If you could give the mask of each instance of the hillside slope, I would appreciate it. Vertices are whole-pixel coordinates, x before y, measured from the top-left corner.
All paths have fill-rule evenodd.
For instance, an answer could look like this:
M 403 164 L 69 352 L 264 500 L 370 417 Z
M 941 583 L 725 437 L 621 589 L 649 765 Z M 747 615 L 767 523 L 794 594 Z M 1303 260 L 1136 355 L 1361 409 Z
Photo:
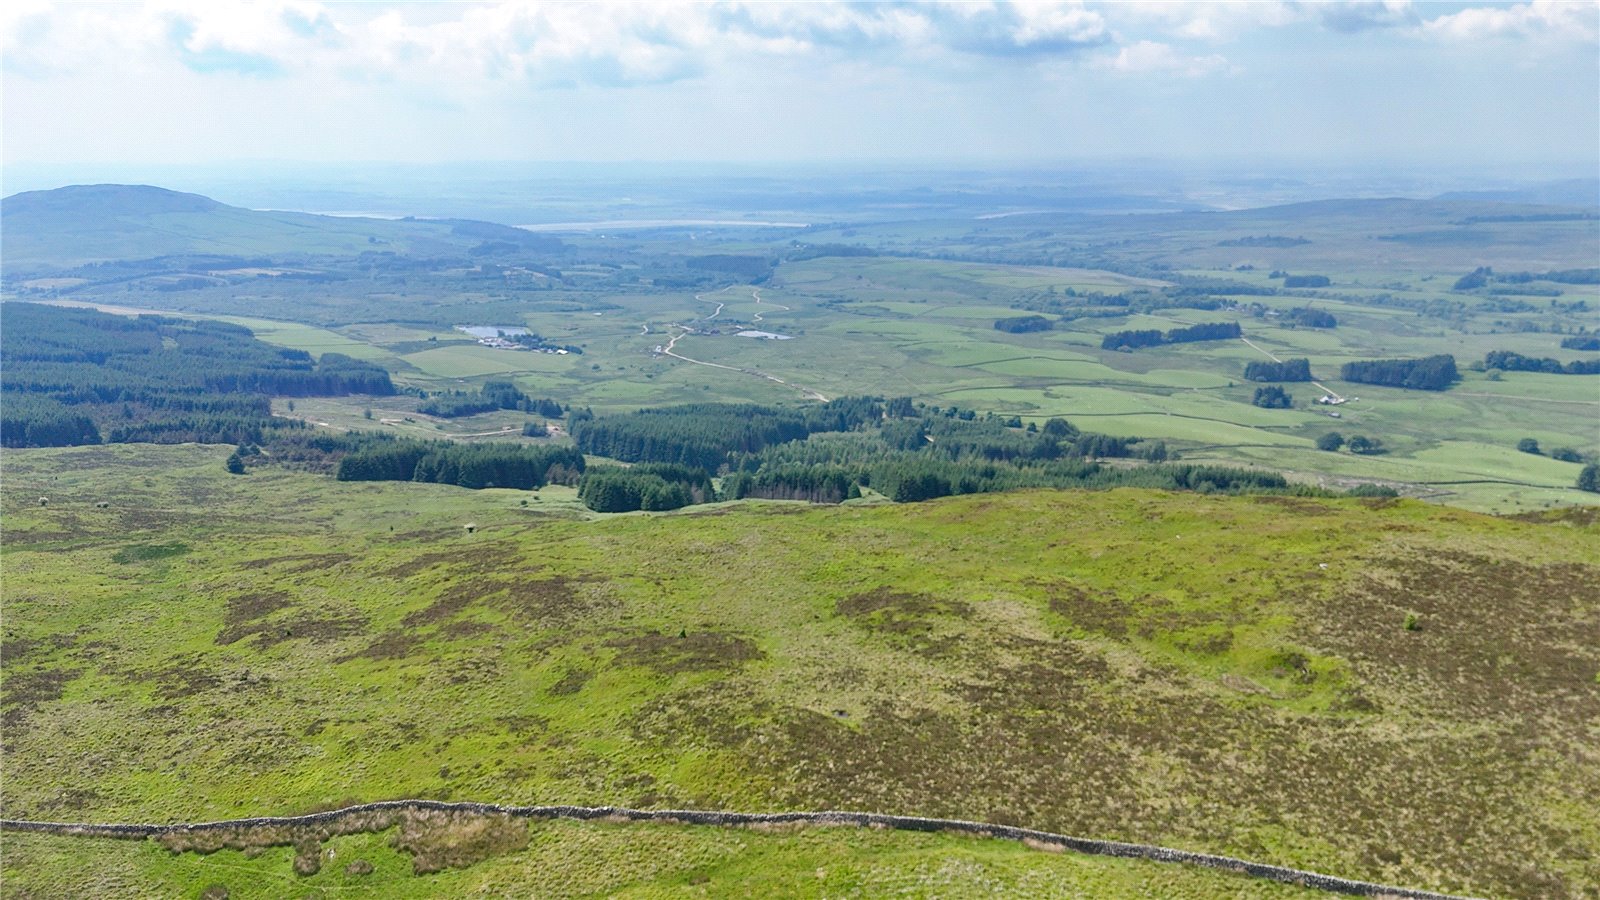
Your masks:
M 18 193 L 0 200 L 0 236 L 4 242 L 6 268 L 16 271 L 48 266 L 67 266 L 113 259 L 140 259 L 179 255 L 206 254 L 245 256 L 293 253 L 352 255 L 366 250 L 419 248 L 447 237 L 451 228 L 443 223 L 332 217 L 290 212 L 258 211 L 229 206 L 201 196 L 149 185 L 73 185 L 53 190 Z
M 87 821 L 188 821 L 325 808 L 359 800 L 409 796 L 663 808 L 852 809 L 970 819 L 1225 854 L 1379 882 L 1494 897 L 1578 897 L 1600 888 L 1600 766 L 1592 734 L 1600 718 L 1600 579 L 1593 523 L 1511 521 L 1409 502 L 1212 497 L 1129 490 L 978 495 L 906 506 L 725 505 L 682 514 L 581 518 L 565 490 L 468 492 L 434 485 L 344 483 L 270 468 L 228 477 L 225 448 L 112 446 L 10 453 L 4 490 L 6 815 Z M 623 841 L 595 853 L 639 878 L 653 869 Z M 177 864 L 142 850 L 122 862 L 135 884 Z M 71 854 L 34 843 L 39 867 L 70 870 Z M 541 853 L 572 849 L 560 828 L 537 837 Z

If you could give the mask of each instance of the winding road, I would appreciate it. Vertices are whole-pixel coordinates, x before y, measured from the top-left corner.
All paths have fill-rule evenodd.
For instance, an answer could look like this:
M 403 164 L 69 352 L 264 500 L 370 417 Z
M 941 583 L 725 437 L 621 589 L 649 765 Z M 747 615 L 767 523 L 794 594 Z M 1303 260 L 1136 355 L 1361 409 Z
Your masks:
M 663 354 L 688 363 L 731 371 L 759 377 L 800 391 L 805 398 L 828 403 L 829 398 L 814 390 L 788 382 L 781 378 L 758 370 L 725 365 L 694 359 L 678 353 L 674 349 L 679 339 L 690 332 L 685 326 L 673 324 L 667 326 L 670 336 L 668 343 L 661 349 Z M 684 329 L 676 333 L 670 332 L 674 328 Z

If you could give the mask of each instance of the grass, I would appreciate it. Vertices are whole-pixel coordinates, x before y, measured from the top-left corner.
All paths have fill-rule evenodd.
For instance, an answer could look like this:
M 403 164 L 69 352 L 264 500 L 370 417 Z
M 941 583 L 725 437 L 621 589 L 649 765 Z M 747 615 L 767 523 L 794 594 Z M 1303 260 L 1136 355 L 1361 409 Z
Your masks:
M 394 832 L 337 836 L 321 845 L 322 865 L 314 876 L 293 875 L 294 847 L 275 847 L 255 854 L 225 849 L 204 856 L 171 854 L 154 843 L 6 835 L 5 896 L 198 896 L 215 884 L 228 888 L 230 898 L 294 896 L 375 898 L 486 895 L 501 897 L 650 897 L 671 894 L 719 897 L 775 896 L 796 897 L 885 896 L 984 897 L 999 891 L 1020 897 L 1121 896 L 1280 898 L 1312 897 L 1311 891 L 1220 872 L 1144 862 L 1039 852 L 1019 845 L 952 836 L 820 827 L 788 831 L 557 821 L 525 825 L 527 849 L 500 853 L 471 865 L 417 876 L 411 856 L 395 845 Z
M 977 495 L 915 506 L 728 503 L 669 515 L 593 516 L 567 490 L 467 492 L 428 484 L 341 484 L 318 476 L 260 468 L 242 478 L 224 474 L 226 448 L 115 446 L 6 454 L 4 696 L 8 816 L 155 822 L 297 812 L 355 801 L 409 796 L 653 807 L 858 809 L 975 818 L 1098 837 L 1165 844 L 1334 873 L 1489 896 L 1580 896 L 1600 886 L 1600 785 L 1586 724 L 1598 716 L 1594 528 L 1565 520 L 1527 523 L 1405 502 L 1228 498 L 1124 490 Z M 855 872 L 819 894 L 892 885 L 943 894 L 920 881 L 952 859 L 976 860 L 950 891 L 982 893 L 983 878 L 1093 893 L 1235 892 L 1073 859 L 1067 875 L 1050 868 L 1057 857 L 972 844 L 972 855 L 951 854 L 945 838 L 843 837 L 861 863 L 827 863 L 831 850 L 782 841 L 769 850 L 739 850 L 713 870 Z M 633 874 L 592 892 L 652 892 L 687 870 L 653 868 L 655 857 L 601 825 L 547 827 L 595 850 L 572 863 Z M 95 845 L 97 867 L 160 894 L 161 878 L 195 878 L 230 852 L 173 859 L 127 844 Z M 543 844 L 417 883 L 417 892 L 507 883 L 539 870 Z M 41 884 L 75 884 L 67 851 L 49 841 L 7 837 L 6 864 Z M 669 838 L 695 847 L 756 840 L 751 834 L 687 831 Z M 276 871 L 289 873 L 290 847 L 272 853 Z
M 688 292 L 606 292 L 603 301 L 553 290 L 538 304 L 483 306 L 463 293 L 461 312 L 527 326 L 560 343 L 586 346 L 582 357 L 496 351 L 469 344 L 447 329 L 368 321 L 325 328 L 233 317 L 277 344 L 368 357 L 391 368 L 399 385 L 429 391 L 471 388 L 485 379 L 509 377 L 530 393 L 601 412 L 697 401 L 799 402 L 809 390 L 831 397 L 855 394 L 908 395 L 929 403 L 958 404 L 1037 421 L 1057 415 L 1108 433 L 1163 440 L 1190 457 L 1271 465 L 1262 447 L 1304 448 L 1327 429 L 1377 436 L 1390 451 L 1382 460 L 1300 454 L 1294 464 L 1313 478 L 1406 481 L 1408 493 L 1484 511 L 1511 511 L 1594 501 L 1572 487 L 1576 474 L 1546 460 L 1475 454 L 1479 448 L 1512 448 L 1523 437 L 1600 456 L 1600 382 L 1593 376 L 1465 372 L 1462 383 L 1446 392 L 1409 391 L 1337 382 L 1338 367 L 1353 359 L 1453 353 L 1463 367 L 1495 349 L 1570 359 L 1548 328 L 1588 324 L 1576 313 L 1478 311 L 1447 319 L 1384 303 L 1447 299 L 1472 304 L 1483 300 L 1442 291 L 1438 272 L 1367 262 L 1347 253 L 1356 238 L 1348 221 L 1327 223 L 1339 239 L 1320 238 L 1302 221 L 1266 232 L 1306 231 L 1313 243 L 1295 248 L 1218 248 L 1181 229 L 1138 238 L 1182 259 L 1199 252 L 1266 253 L 1315 265 L 1335 279 L 1334 296 L 1238 296 L 1278 313 L 1311 303 L 1339 317 L 1337 329 L 1288 328 L 1273 316 L 1181 309 L 1150 315 L 1077 319 L 1047 333 L 1005 334 L 991 323 L 1050 291 L 1118 290 L 1138 280 L 1106 271 L 904 258 L 824 258 L 784 264 L 760 290 L 740 285 L 713 294 L 726 307 L 716 320 L 706 320 L 716 306 Z M 1256 409 L 1241 371 L 1262 353 L 1238 340 L 1175 345 L 1123 353 L 1100 350 L 1105 333 L 1133 328 L 1160 328 L 1237 318 L 1252 341 L 1279 357 L 1306 356 L 1323 384 L 1359 400 L 1340 408 L 1337 422 L 1313 402 L 1321 391 L 1311 385 L 1288 385 L 1297 407 L 1282 412 Z M 686 357 L 731 368 L 694 365 L 656 353 L 672 323 L 707 328 L 751 322 L 760 313 L 759 327 L 795 336 L 793 341 L 771 342 L 705 334 L 683 336 L 675 349 Z M 481 434 L 509 424 L 499 415 L 447 424 L 444 433 Z M 1188 273 L 1269 285 L 1265 267 L 1237 273 L 1194 265 Z M 1574 239 L 1578 233 L 1560 224 L 1505 230 Z M 1383 249 L 1432 261 L 1438 248 L 1396 246 Z M 319 419 L 336 428 L 363 425 L 334 409 Z M 1439 491 L 1438 483 L 1483 482 L 1487 465 L 1495 485 Z M 1600 296 L 1588 286 L 1564 286 L 1564 302 Z M 999 236 L 1022 223 L 985 224 Z M 1012 235 L 1024 245 L 1035 228 Z

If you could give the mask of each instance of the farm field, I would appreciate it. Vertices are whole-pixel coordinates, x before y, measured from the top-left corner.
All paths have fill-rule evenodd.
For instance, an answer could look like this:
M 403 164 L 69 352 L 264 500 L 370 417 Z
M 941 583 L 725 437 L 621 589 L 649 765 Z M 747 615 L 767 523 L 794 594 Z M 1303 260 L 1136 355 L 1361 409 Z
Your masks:
M 240 317 L 224 318 L 253 328 L 263 340 L 314 352 L 338 352 L 386 365 L 399 383 L 426 390 L 470 390 L 487 378 L 511 378 L 523 391 L 606 412 L 698 400 L 797 403 L 806 393 L 902 395 L 1040 422 L 1057 415 L 1106 433 L 1165 440 L 1180 452 L 1208 460 L 1272 464 L 1259 448 L 1306 449 L 1323 432 L 1364 433 L 1384 441 L 1384 455 L 1299 454 L 1294 467 L 1311 477 L 1385 480 L 1412 494 L 1484 511 L 1509 512 L 1596 500 L 1572 487 L 1581 465 L 1511 451 L 1522 437 L 1592 455 L 1600 445 L 1600 381 L 1598 377 L 1464 371 L 1461 383 L 1445 392 L 1413 391 L 1338 382 L 1338 365 L 1355 359 L 1451 352 L 1464 362 L 1496 348 L 1532 355 L 1559 353 L 1549 336 L 1525 333 L 1416 332 L 1415 317 L 1367 309 L 1343 315 L 1337 330 L 1297 329 L 1244 317 L 1244 333 L 1256 346 L 1237 341 L 1204 342 L 1123 353 L 1099 350 L 1100 335 L 1117 329 L 1174 327 L 1238 316 L 1193 310 L 1072 322 L 1068 330 L 1011 336 L 988 327 L 997 308 L 979 306 L 979 315 L 950 302 L 893 301 L 906 312 L 892 313 L 882 301 L 863 303 L 807 293 L 782 276 L 755 304 L 751 287 L 732 287 L 716 294 L 722 310 L 690 297 L 615 298 L 623 305 L 601 317 L 579 312 L 527 314 L 519 323 L 557 341 L 588 347 L 586 354 L 562 356 L 488 349 L 465 340 L 456 332 L 361 324 L 333 330 Z M 1307 357 L 1320 381 L 1355 402 L 1340 407 L 1337 421 L 1311 401 L 1321 393 L 1311 385 L 1288 385 L 1296 408 L 1264 411 L 1249 404 L 1254 385 L 1238 377 L 1246 363 L 1266 355 Z M 769 341 L 710 334 L 684 334 L 675 351 L 703 365 L 657 353 L 682 323 L 701 330 L 754 317 L 796 339 Z M 445 423 L 441 435 L 490 433 L 521 421 L 498 414 Z M 894 283 L 911 279 L 919 263 L 897 260 L 883 278 Z M 795 277 L 801 287 L 831 261 L 811 261 Z M 364 427 L 346 415 L 321 418 L 336 427 Z M 871 273 L 873 260 L 849 260 L 848 272 Z M 957 282 L 982 295 L 991 282 Z M 933 281 L 946 285 L 956 277 L 935 272 Z
M 1600 457 L 1600 376 L 1484 370 L 1484 355 L 1497 350 L 1569 362 L 1596 359 L 1595 352 L 1562 349 L 1561 336 L 1594 327 L 1600 284 L 1547 281 L 1539 273 L 1591 264 L 1596 222 L 1556 207 L 1461 201 L 1329 201 L 1233 212 L 1098 216 L 1048 214 L 699 232 L 660 227 L 609 237 L 582 230 L 551 238 L 483 271 L 453 259 L 355 279 L 332 257 L 315 264 L 333 280 L 315 287 L 261 277 L 230 290 L 155 291 L 49 278 L 53 298 L 217 316 L 252 328 L 263 340 L 316 353 L 339 352 L 385 366 L 403 391 L 474 391 L 486 380 L 510 380 L 526 393 L 602 414 L 691 402 L 752 402 L 781 406 L 852 395 L 907 396 L 931 405 L 955 405 L 1038 425 L 1055 416 L 1110 434 L 1163 441 L 1182 458 L 1288 469 L 1308 481 L 1388 484 L 1405 494 L 1481 511 L 1509 513 L 1597 501 L 1573 487 L 1583 464 L 1553 460 L 1554 449 Z M 1345 362 L 1452 353 L 1463 378 L 1446 391 L 1405 390 L 1339 381 Z M 1306 358 L 1316 381 L 1352 401 L 1336 408 L 1319 406 L 1317 385 L 1286 383 L 1291 409 L 1256 408 L 1244 367 L 1269 358 Z M 1100 346 L 1114 332 L 1233 322 L 1247 339 L 1168 344 L 1123 352 Z M 562 355 L 489 349 L 466 340 L 457 325 L 517 325 L 584 353 Z M 1178 306 L 1078 307 L 1071 316 L 1050 312 L 1090 296 L 1168 291 L 1193 284 L 1216 310 Z M 498 413 L 447 422 L 393 423 L 394 430 L 478 439 L 519 423 L 515 416 Z M 750 281 L 681 267 L 685 259 L 765 260 L 771 271 Z M 1314 441 L 1331 431 L 1381 440 L 1379 455 L 1313 452 Z M 330 428 L 363 427 L 364 400 L 353 398 L 319 406 Z M 1456 290 L 1456 278 L 1482 267 L 1523 275 L 1485 290 Z M 997 331 L 994 321 L 1029 313 L 1055 320 L 1048 331 Z M 1305 307 L 1336 317 L 1334 328 L 1296 326 L 1290 318 Z M 1284 288 L 1286 273 L 1325 275 L 1329 283 L 1318 289 Z M 327 250 L 337 255 L 353 225 L 342 223 Z M 739 338 L 739 330 L 782 334 L 791 340 Z M 1537 440 L 1542 456 L 1514 452 L 1523 439 Z
M 8 816 L 62 820 L 187 821 L 304 811 L 387 797 L 766 810 L 842 808 L 975 819 L 1227 854 L 1369 880 L 1489 896 L 1582 896 L 1600 886 L 1600 785 L 1585 723 L 1600 715 L 1600 653 L 1592 643 L 1595 525 L 1580 514 L 1524 522 L 1406 501 L 1204 496 L 1132 490 L 975 495 L 917 504 L 718 503 L 673 514 L 593 515 L 565 488 L 475 491 L 413 483 L 352 483 L 270 467 L 226 475 L 223 447 L 114 445 L 9 452 L 3 493 Z M 1043 892 L 1288 895 L 1274 886 L 938 837 L 750 833 L 562 823 L 534 826 L 528 849 L 395 890 L 493 886 L 547 868 L 601 892 L 653 889 L 765 869 L 776 879 L 821 868 L 817 894 L 948 878 L 956 895 L 996 882 Z M 147 845 L 7 837 L 7 885 L 127 884 L 126 894 L 213 883 L 233 872 L 289 871 L 289 848 L 255 857 L 171 855 Z M 330 844 L 400 879 L 405 859 L 374 835 Z M 332 891 L 350 883 L 332 867 L 295 885 Z

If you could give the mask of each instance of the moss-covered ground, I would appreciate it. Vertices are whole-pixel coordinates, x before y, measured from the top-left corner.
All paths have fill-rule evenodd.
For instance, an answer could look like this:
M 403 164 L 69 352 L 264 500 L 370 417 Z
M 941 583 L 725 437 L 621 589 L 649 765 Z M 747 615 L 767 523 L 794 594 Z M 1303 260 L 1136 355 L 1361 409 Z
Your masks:
M 838 808 L 985 820 L 1093 837 L 1177 846 L 1376 881 L 1491 896 L 1577 897 L 1600 891 L 1600 574 L 1593 517 L 1497 518 L 1415 502 L 1214 497 L 1129 490 L 976 495 L 917 505 L 724 504 L 671 514 L 593 517 L 565 490 L 472 492 L 434 485 L 350 483 L 268 467 L 229 477 L 222 447 L 107 446 L 6 452 L 3 503 L 4 806 L 7 817 L 105 821 L 187 821 L 294 812 L 397 797 L 757 810 Z M 430 876 L 413 876 L 386 834 L 335 838 L 326 849 L 372 863 L 372 875 L 294 875 L 291 849 L 173 856 L 152 844 L 4 836 L 7 896 L 197 894 L 215 880 L 238 896 L 318 890 L 337 896 L 477 893 L 609 893 L 982 894 L 997 886 L 1044 895 L 1282 895 L 1287 890 L 1216 873 L 1058 855 L 970 839 L 825 829 L 786 833 L 555 822 L 532 826 L 529 848 Z

